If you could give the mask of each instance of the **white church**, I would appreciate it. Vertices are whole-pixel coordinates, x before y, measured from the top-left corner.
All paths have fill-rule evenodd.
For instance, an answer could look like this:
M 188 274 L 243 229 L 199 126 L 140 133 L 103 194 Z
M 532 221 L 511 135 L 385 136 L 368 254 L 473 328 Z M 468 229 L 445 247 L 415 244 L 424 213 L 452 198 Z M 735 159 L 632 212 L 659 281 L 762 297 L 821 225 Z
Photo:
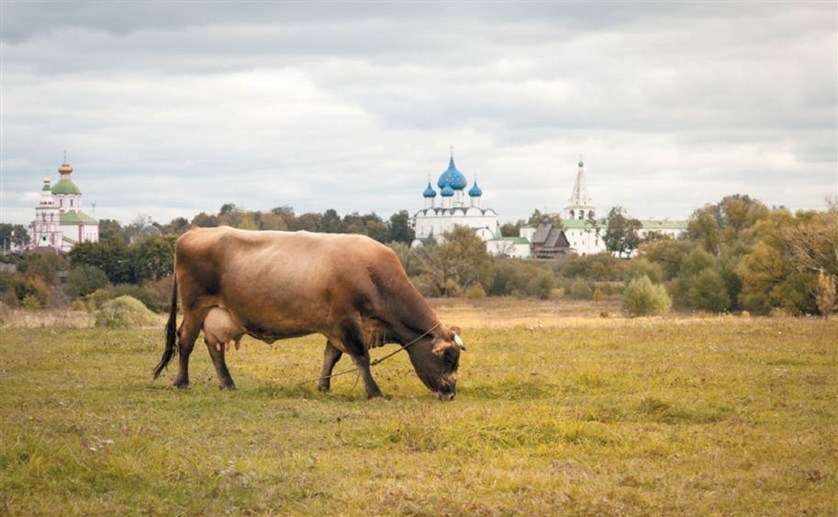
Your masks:
M 67 162 L 66 155 L 64 161 L 58 169 L 60 180 L 53 186 L 49 178 L 44 178 L 39 205 L 35 209 L 35 219 L 30 225 L 29 230 L 31 238 L 29 249 L 50 248 L 63 252 L 68 252 L 77 244 L 83 242 L 99 242 L 99 222 L 82 211 L 82 192 L 70 178 L 74 168 Z
M 411 246 L 415 247 L 423 245 L 432 239 L 441 240 L 443 232 L 449 231 L 456 226 L 465 226 L 473 229 L 486 242 L 487 250 L 492 255 L 513 258 L 550 257 L 562 254 L 594 254 L 607 251 L 603 238 L 607 227 L 607 219 L 599 216 L 588 191 L 584 162 L 580 158 L 571 195 L 560 215 L 564 228 L 553 228 L 545 224 L 537 228 L 523 227 L 517 237 L 502 237 L 497 213 L 493 209 L 480 207 L 480 201 L 483 193 L 475 180 L 470 190 L 464 191 L 467 184 L 466 176 L 456 168 L 452 152 L 448 167 L 439 177 L 437 184 L 439 192 L 433 188 L 430 179 L 423 195 L 426 205 L 413 216 L 412 223 L 417 236 Z M 645 220 L 639 233 L 641 238 L 652 232 L 677 239 L 686 229 L 686 221 Z
M 482 190 L 475 179 L 471 188 L 466 192 L 467 182 L 465 175 L 456 168 L 452 151 L 447 169 L 441 173 L 436 183 L 439 192 L 431 185 L 430 177 L 423 195 L 425 201 L 424 207 L 413 216 L 412 223 L 416 237 L 411 246 L 415 247 L 420 246 L 432 239 L 439 240 L 443 239 L 443 233 L 453 230 L 455 226 L 465 226 L 473 229 L 485 242 L 500 235 L 500 227 L 497 214 L 493 209 L 481 207 Z

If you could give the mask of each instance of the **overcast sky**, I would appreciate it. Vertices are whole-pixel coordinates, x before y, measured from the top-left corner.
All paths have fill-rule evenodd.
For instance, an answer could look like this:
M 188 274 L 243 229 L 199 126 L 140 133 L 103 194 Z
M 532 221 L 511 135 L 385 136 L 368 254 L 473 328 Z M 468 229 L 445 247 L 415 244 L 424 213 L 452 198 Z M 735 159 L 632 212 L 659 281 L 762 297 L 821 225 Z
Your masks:
M 835 1 L 745 2 L 719 1 L 681 2 L 393 2 L 1 1 L 0 6 L 2 222 L 30 224 L 45 176 L 56 182 L 65 149 L 87 213 L 128 224 L 142 214 L 162 223 L 203 212 L 216 213 L 224 202 L 255 211 L 290 205 L 298 212 L 376 213 L 384 218 L 403 208 L 412 213 L 423 207 L 422 190 L 446 169 L 451 145 L 458 168 L 485 191 L 482 206 L 496 209 L 503 221 L 529 217 L 533 210 L 561 211 L 570 196 L 580 154 L 584 159 L 590 194 L 601 215 L 617 204 L 636 217 L 685 219 L 697 208 L 737 193 L 794 209 L 825 209 L 825 198 L 838 190 L 838 5 Z

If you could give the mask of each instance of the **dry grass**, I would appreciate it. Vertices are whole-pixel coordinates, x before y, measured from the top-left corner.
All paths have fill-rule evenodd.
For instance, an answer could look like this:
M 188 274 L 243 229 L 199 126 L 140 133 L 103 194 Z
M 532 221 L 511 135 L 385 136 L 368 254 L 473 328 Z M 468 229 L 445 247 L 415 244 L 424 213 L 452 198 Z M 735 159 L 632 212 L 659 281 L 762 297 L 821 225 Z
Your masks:
M 208 355 L 198 348 L 193 356 L 193 389 L 177 392 L 165 381 L 151 382 L 150 370 L 162 350 L 162 330 L 6 328 L 0 330 L 0 508 L 3 514 L 150 514 L 531 515 L 828 515 L 838 506 L 838 375 L 838 322 L 809 319 L 719 318 L 641 319 L 565 317 L 551 304 L 505 301 L 435 303 L 444 322 L 463 325 L 468 351 L 462 358 L 460 390 L 454 402 L 440 403 L 422 386 L 401 354 L 378 366 L 374 373 L 390 400 L 363 401 L 363 387 L 350 376 L 335 379 L 333 394 L 319 394 L 307 379 L 317 375 L 323 339 L 313 337 L 267 345 L 247 339 L 229 361 L 239 391 L 218 392 Z
M 93 327 L 95 319 L 93 315 L 85 311 L 53 310 L 55 309 L 31 311 L 19 309 L 11 309 L 3 307 L 0 311 L 0 328 L 8 329 L 35 328 L 57 328 L 64 329 Z

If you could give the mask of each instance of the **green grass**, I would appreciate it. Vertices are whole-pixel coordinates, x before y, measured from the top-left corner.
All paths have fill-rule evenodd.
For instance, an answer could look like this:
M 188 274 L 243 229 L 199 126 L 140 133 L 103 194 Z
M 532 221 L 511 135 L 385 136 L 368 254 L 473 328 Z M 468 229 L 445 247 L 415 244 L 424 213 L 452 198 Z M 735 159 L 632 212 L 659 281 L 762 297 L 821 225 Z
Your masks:
M 633 515 L 826 515 L 838 509 L 838 322 L 809 319 L 569 319 L 536 326 L 514 325 L 464 329 L 468 350 L 462 357 L 458 396 L 452 403 L 441 403 L 421 385 L 402 353 L 376 367 L 374 375 L 390 399 L 366 401 L 354 374 L 334 379 L 332 394 L 319 394 L 310 380 L 318 374 L 324 339 L 315 337 L 267 345 L 248 339 L 228 360 L 239 391 L 218 391 L 209 356 L 201 345 L 192 356 L 192 389 L 179 392 L 171 387 L 175 361 L 163 380 L 151 381 L 151 371 L 162 351 L 162 330 L 58 329 L 0 329 L 0 514 L 154 514 L 177 515 L 265 514 L 478 515 L 616 514 Z M 336 370 L 350 368 L 345 359 Z

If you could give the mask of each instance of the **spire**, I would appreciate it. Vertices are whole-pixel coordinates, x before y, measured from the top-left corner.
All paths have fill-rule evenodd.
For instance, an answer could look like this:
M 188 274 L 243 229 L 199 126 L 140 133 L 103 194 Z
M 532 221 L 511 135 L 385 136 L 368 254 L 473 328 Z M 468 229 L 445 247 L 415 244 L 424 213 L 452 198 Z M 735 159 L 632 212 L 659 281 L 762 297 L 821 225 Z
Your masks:
M 584 163 L 580 154 L 576 179 L 569 202 L 570 206 L 584 207 L 588 207 L 592 206 L 592 200 L 588 192 L 585 176 Z

